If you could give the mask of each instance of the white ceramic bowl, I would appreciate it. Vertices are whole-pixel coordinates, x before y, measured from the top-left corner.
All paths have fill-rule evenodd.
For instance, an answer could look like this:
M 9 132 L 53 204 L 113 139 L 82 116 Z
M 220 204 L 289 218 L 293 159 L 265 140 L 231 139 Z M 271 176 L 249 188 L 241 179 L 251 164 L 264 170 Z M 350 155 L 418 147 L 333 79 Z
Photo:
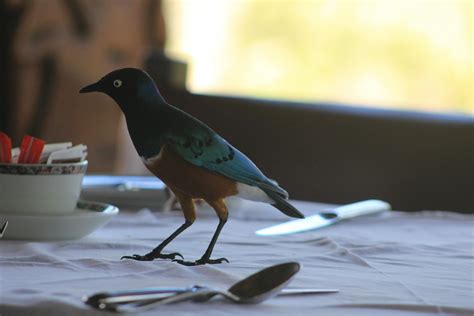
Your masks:
M 66 240 L 82 238 L 108 223 L 119 211 L 117 207 L 108 204 L 79 200 L 75 209 L 72 213 L 60 215 L 49 214 L 10 214 L 0 213 L 0 224 L 8 220 L 8 224 L 3 239 L 22 240 Z
M 0 213 L 19 214 L 68 214 L 74 211 L 80 194 L 83 177 L 87 168 L 87 161 L 76 163 L 54 164 L 49 165 L 43 164 L 0 164 Z

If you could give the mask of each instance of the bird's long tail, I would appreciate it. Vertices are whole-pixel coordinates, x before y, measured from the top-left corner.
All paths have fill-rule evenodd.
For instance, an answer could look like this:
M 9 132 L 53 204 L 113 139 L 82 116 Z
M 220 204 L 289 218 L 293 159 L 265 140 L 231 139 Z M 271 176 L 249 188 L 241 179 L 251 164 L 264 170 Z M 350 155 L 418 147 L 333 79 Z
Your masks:
M 287 199 L 277 192 L 268 188 L 264 187 L 260 187 L 274 202 L 272 205 L 283 213 L 287 215 L 288 216 L 298 218 L 304 218 L 304 215 L 288 202 Z

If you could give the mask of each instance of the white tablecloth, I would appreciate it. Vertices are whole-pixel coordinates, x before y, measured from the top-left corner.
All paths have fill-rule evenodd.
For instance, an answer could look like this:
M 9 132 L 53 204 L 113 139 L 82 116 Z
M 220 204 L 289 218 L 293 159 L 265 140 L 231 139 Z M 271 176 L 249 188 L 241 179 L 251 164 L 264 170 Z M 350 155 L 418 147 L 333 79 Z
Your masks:
M 245 212 L 232 216 L 224 228 L 212 257 L 227 257 L 231 263 L 190 267 L 164 260 L 149 262 L 119 260 L 120 256 L 136 253 L 145 254 L 184 222 L 181 213 L 155 214 L 146 209 L 136 213 L 123 211 L 106 226 L 89 236 L 77 241 L 48 242 L 0 241 L 0 312 L 2 316 L 19 315 L 105 315 L 82 304 L 81 297 L 101 291 L 157 286 L 186 286 L 202 284 L 226 288 L 238 280 L 264 267 L 278 263 L 296 260 L 303 266 L 289 287 L 339 288 L 341 293 L 294 297 L 277 297 L 258 305 L 239 305 L 217 298 L 207 303 L 182 303 L 160 307 L 161 313 L 171 315 L 194 315 L 198 313 L 216 315 L 246 314 L 251 315 L 474 315 L 474 259 L 473 216 L 442 212 L 424 212 L 410 213 L 394 212 L 356 219 L 307 233 L 280 237 L 256 237 L 254 230 L 276 223 L 275 219 L 285 219 L 277 216 L 270 220 L 261 220 L 274 211 L 253 206 Z M 196 259 L 202 255 L 217 225 L 217 218 L 206 213 L 198 218 L 195 224 L 168 246 L 167 251 L 180 251 L 187 260 Z M 315 212 L 319 205 L 308 203 L 295 203 L 307 214 Z M 158 311 L 151 311 L 144 314 L 153 315 Z

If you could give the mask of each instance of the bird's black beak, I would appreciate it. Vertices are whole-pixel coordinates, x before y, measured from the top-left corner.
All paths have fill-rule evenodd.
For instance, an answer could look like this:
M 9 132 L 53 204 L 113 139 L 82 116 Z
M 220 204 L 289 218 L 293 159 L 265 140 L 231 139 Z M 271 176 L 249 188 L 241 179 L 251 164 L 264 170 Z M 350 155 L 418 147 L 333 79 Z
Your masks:
M 101 91 L 100 88 L 99 83 L 97 82 L 92 84 L 91 84 L 84 87 L 78 92 L 83 93 L 97 92 Z

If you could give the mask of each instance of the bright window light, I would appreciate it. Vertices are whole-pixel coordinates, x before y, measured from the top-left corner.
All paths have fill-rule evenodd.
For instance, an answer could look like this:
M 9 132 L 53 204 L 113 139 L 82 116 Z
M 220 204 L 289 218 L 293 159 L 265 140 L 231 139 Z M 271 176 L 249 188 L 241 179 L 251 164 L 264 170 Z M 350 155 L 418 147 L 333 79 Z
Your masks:
M 386 107 L 474 114 L 472 49 L 473 45 L 473 1 L 465 0 L 400 0 L 314 0 L 253 0 L 166 0 L 164 6 L 167 29 L 167 53 L 184 60 L 190 65 L 188 87 L 192 92 L 236 95 L 309 101 L 327 101 Z

